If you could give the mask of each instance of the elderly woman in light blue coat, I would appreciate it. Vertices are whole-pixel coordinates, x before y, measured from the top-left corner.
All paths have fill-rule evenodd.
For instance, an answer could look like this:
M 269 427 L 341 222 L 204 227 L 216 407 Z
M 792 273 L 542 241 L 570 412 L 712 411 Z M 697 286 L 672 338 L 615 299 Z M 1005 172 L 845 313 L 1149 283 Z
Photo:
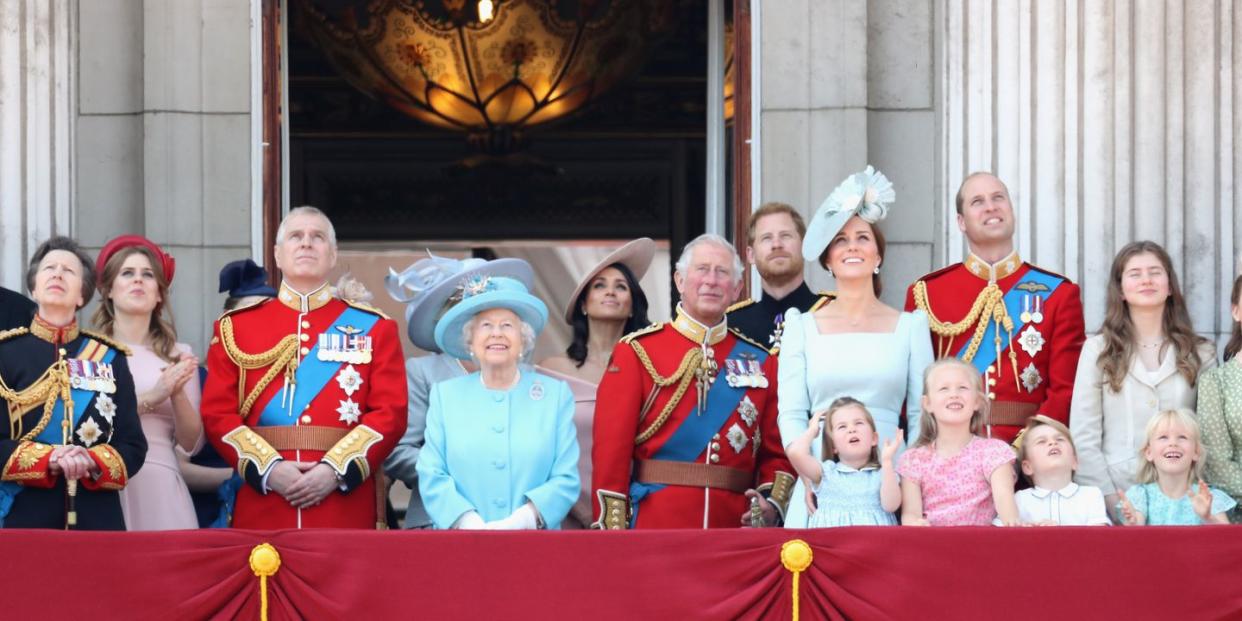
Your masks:
M 424 445 L 431 386 L 440 381 L 463 376 L 477 370 L 477 365 L 442 352 L 435 342 L 434 330 L 438 320 L 460 299 L 460 284 L 471 278 L 481 276 L 504 276 L 518 280 L 529 287 L 534 275 L 529 264 L 521 259 L 503 258 L 489 261 L 473 258 L 459 260 L 431 255 L 426 256 L 399 273 L 391 270 L 384 283 L 391 297 L 406 304 L 407 335 L 411 343 L 430 354 L 409 358 L 406 362 L 408 397 L 408 418 L 406 431 L 384 463 L 385 471 L 389 477 L 403 481 L 411 490 L 404 521 L 405 528 L 428 528 L 432 525 L 420 494 L 416 465 Z
M 518 365 L 531 354 L 536 336 L 547 321 L 547 307 L 518 280 L 499 276 L 477 276 L 461 284 L 461 301 L 444 313 L 435 328 L 435 343 L 446 353 L 478 364 L 478 372 L 436 383 L 431 389 L 424 446 L 416 465 L 419 489 L 427 511 L 436 528 L 515 530 L 558 527 L 579 495 L 580 483 L 577 467 L 579 449 L 573 420 L 574 400 L 568 384 Z

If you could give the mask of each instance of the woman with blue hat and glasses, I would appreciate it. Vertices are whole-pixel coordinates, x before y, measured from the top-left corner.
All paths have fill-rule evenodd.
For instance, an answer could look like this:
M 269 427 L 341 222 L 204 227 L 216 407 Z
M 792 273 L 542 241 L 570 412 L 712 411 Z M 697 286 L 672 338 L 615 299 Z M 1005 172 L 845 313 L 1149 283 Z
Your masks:
M 474 276 L 460 283 L 459 301 L 445 312 L 435 326 L 435 342 L 446 354 L 476 362 L 480 371 L 434 384 L 431 390 L 425 444 L 416 466 L 422 498 L 435 528 L 490 529 L 504 530 L 558 528 L 581 491 L 578 470 L 579 447 L 573 419 L 574 401 L 568 384 L 518 365 L 530 357 L 536 337 L 547 321 L 547 308 L 521 281 L 501 276 Z
M 880 273 L 887 245 L 878 223 L 884 219 L 896 193 L 885 175 L 868 166 L 864 171 L 848 176 L 827 198 L 811 220 L 802 247 L 805 260 L 816 261 L 836 279 L 837 293 L 834 301 L 806 314 L 791 308 L 786 314 L 779 364 L 779 428 L 785 448 L 806 432 L 811 414 L 825 410 L 837 397 L 850 396 L 862 402 L 873 416 L 881 444 L 899 436 L 900 416 L 904 403 L 910 438 L 901 445 L 910 446 L 917 440 L 924 369 L 933 361 L 927 315 L 921 311 L 903 313 L 879 301 L 881 286 Z M 791 528 L 807 528 L 810 497 L 801 478 L 793 493 L 784 526 Z M 821 462 L 830 456 L 819 455 L 820 443 L 813 443 L 813 453 Z
M 529 287 L 533 279 L 533 272 L 529 264 L 521 259 L 505 258 L 489 261 L 477 258 L 457 259 L 433 256 L 428 251 L 428 256 L 415 262 L 400 273 L 391 270 L 384 283 L 390 296 L 406 305 L 407 336 L 413 345 L 432 354 L 408 358 L 406 362 L 408 397 L 407 429 L 384 464 L 386 475 L 404 482 L 411 492 L 404 519 L 405 528 L 427 528 L 432 525 L 419 492 L 417 465 L 425 440 L 426 420 L 431 388 L 437 382 L 466 375 L 477 370 L 475 362 L 458 359 L 441 351 L 435 340 L 434 331 L 437 321 L 461 298 L 454 295 L 462 281 L 479 276 L 502 276 L 515 279 Z

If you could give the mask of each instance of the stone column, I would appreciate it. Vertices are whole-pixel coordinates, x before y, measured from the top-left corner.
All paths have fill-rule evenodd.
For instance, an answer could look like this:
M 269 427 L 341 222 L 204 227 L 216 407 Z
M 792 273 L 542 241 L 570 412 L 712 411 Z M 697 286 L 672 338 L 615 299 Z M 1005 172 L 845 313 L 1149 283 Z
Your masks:
M 0 0 L 0 285 L 24 292 L 23 274 L 27 258 L 39 243 L 54 234 L 74 234 L 71 210 L 74 188 L 71 165 L 74 142 L 74 57 L 76 50 L 72 36 L 77 0 Z
M 942 0 L 937 3 L 939 102 L 944 157 L 937 171 L 941 192 L 937 260 L 956 260 L 964 246 L 954 222 L 952 195 L 962 177 L 973 169 L 995 170 L 1009 185 L 1018 214 L 1019 251 L 1029 260 L 1065 274 L 1083 286 L 1088 331 L 1097 331 L 1103 316 L 1108 270 L 1116 250 L 1130 241 L 1147 238 L 1163 245 L 1172 256 L 1197 330 L 1209 334 L 1229 333 L 1228 297 L 1234 276 L 1242 202 L 1233 188 L 1240 172 L 1234 153 L 1242 123 L 1234 96 L 1239 86 L 1239 54 L 1234 39 L 1242 23 L 1237 0 L 1166 2 L 1142 0 L 1067 0 L 1063 2 L 994 2 L 990 0 Z
M 894 306 L 902 304 L 906 285 L 930 269 L 936 194 L 934 188 L 936 151 L 933 88 L 932 4 L 930 0 L 784 0 L 778 3 L 760 2 L 760 50 L 755 62 L 760 64 L 760 141 L 761 173 L 756 181 L 762 201 L 787 201 L 809 218 L 841 179 L 871 163 L 884 172 L 896 186 L 897 198 L 883 227 L 888 240 L 883 299 Z M 834 288 L 833 280 L 817 265 L 807 265 L 807 276 L 812 288 Z

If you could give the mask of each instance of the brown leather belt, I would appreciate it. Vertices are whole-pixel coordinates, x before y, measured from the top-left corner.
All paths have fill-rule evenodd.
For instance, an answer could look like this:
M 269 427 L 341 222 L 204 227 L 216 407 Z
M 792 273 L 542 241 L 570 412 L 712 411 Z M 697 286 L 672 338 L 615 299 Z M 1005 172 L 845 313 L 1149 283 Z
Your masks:
M 255 433 L 266 440 L 272 447 L 278 450 L 306 450 L 327 452 L 349 432 L 344 428 L 306 425 L 290 425 L 288 426 L 260 426 L 252 428 Z
M 1026 425 L 1028 419 L 1037 413 L 1038 406 L 1034 403 L 1009 401 L 996 401 L 991 403 L 987 424 L 1001 426 L 1013 426 L 1022 427 Z
M 665 460 L 636 460 L 635 465 L 635 479 L 640 482 L 693 487 L 706 487 L 742 493 L 753 486 L 753 474 L 745 470 L 730 467 Z

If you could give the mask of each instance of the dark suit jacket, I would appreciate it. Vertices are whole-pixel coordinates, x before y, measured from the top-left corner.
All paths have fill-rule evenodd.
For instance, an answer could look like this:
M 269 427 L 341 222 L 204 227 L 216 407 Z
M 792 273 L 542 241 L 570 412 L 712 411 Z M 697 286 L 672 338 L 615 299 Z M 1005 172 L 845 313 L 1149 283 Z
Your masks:
M 0 287 L 0 331 L 18 327 L 29 326 L 36 308 L 35 303 L 19 293 Z

